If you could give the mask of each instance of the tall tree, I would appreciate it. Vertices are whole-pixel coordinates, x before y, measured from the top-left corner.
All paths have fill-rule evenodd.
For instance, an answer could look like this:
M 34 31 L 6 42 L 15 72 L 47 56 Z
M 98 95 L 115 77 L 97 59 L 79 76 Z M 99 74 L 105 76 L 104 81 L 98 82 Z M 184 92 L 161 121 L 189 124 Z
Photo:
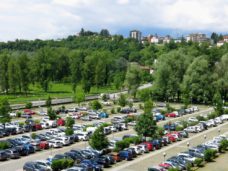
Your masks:
M 11 59 L 9 63 L 8 72 L 9 87 L 11 92 L 15 94 L 17 90 L 17 86 L 19 85 L 18 68 L 16 64 L 15 59 Z
M 0 83 L 2 91 L 3 91 L 7 93 L 8 93 L 9 87 L 9 82 L 8 69 L 9 59 L 10 59 L 8 54 L 6 53 L 4 53 L 0 55 Z
M 1 98 L 0 101 L 0 122 L 4 124 L 7 122 L 10 122 L 11 119 L 9 113 L 11 110 L 10 105 L 7 99 L 5 98 Z
M 18 56 L 17 63 L 18 67 L 19 83 L 20 87 L 19 88 L 21 92 L 21 88 L 26 95 L 27 95 L 28 90 L 29 92 L 30 75 L 29 63 L 29 59 L 26 54 L 22 54 Z

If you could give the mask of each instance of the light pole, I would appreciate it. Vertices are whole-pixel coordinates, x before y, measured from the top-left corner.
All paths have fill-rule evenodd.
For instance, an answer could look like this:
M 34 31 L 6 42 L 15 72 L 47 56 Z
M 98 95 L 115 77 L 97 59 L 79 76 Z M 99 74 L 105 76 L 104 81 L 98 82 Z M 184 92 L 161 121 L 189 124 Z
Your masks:
M 220 135 L 221 130 L 222 129 L 218 128 L 218 135 Z
M 187 143 L 188 151 L 189 149 L 190 143 L 188 141 Z
M 166 154 L 167 156 L 166 152 L 163 153 L 164 161 L 165 163 Z
M 204 135 L 204 139 L 206 142 L 207 135 Z

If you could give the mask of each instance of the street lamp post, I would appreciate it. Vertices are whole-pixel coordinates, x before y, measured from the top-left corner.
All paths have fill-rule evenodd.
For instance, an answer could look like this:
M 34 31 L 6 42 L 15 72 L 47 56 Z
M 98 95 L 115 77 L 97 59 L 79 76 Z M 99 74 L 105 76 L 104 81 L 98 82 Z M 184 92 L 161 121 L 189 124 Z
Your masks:
M 188 151 L 189 149 L 190 143 L 188 141 L 187 143 Z
M 204 139 L 206 142 L 207 135 L 204 135 Z
M 164 161 L 165 163 L 166 154 L 167 156 L 166 152 L 163 153 Z
M 218 135 L 220 135 L 221 130 L 222 129 L 218 128 Z

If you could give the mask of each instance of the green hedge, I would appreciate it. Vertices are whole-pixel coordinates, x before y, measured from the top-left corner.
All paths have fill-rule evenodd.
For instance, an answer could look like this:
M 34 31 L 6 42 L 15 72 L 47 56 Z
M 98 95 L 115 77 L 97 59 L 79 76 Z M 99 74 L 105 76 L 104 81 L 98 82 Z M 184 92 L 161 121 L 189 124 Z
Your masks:
M 73 166 L 74 165 L 74 161 L 71 159 L 60 159 L 58 160 L 54 160 L 51 165 L 51 167 L 53 170 L 54 171 L 59 171 Z

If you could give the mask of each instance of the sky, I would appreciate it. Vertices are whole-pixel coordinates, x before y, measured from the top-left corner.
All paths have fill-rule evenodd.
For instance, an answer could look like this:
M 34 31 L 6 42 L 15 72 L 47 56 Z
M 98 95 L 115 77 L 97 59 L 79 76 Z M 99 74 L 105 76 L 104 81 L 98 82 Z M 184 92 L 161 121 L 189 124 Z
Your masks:
M 179 36 L 193 32 L 201 32 L 210 33 L 214 31 L 221 33 L 228 33 L 228 0 L 1 0 L 0 7 L 0 41 L 6 41 L 18 39 L 55 39 L 67 37 L 69 35 L 74 35 L 78 33 L 82 27 L 86 30 L 99 31 L 104 28 L 109 30 L 113 34 L 122 34 L 126 36 L 128 35 L 130 30 L 135 29 L 141 30 L 143 35 L 159 33 L 160 34 L 169 34 L 173 36 Z

